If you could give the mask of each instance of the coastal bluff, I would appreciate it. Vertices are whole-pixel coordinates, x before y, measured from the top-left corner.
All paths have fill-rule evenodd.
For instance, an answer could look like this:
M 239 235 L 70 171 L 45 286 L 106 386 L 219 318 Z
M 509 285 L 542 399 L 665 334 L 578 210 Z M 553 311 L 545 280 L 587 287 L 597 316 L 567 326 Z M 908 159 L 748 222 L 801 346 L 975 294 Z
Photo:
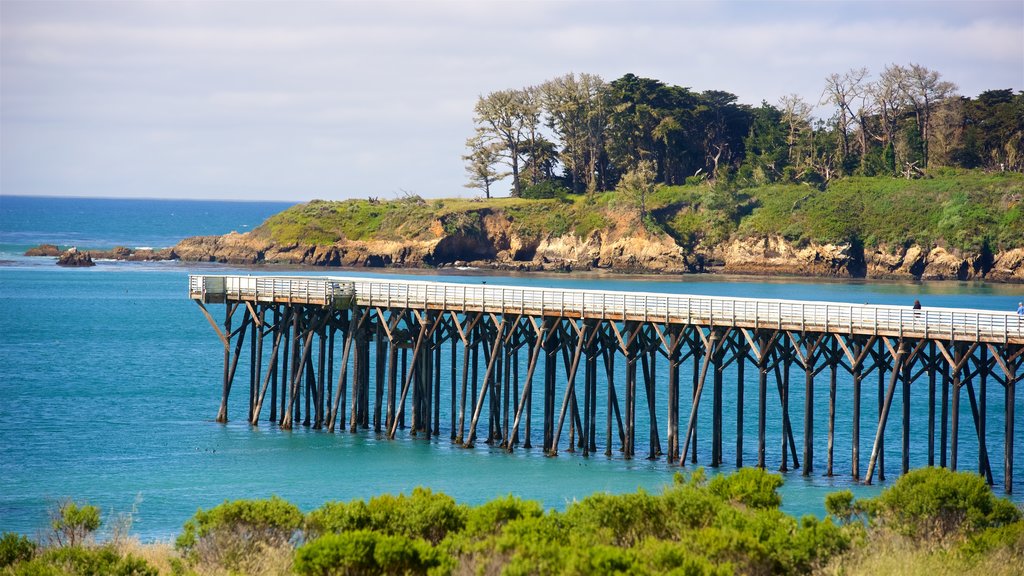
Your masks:
M 464 267 L 510 271 L 605 271 L 618 273 L 663 274 L 721 273 L 742 275 L 864 279 L 985 281 L 1007 283 L 1024 283 L 1024 249 L 1016 248 L 993 253 L 964 251 L 938 246 L 879 246 L 868 249 L 852 243 L 796 243 L 777 235 L 734 235 L 716 244 L 681 245 L 669 234 L 653 234 L 642 228 L 623 231 L 620 227 L 592 231 L 583 237 L 572 233 L 523 234 L 515 230 L 513 219 L 501 211 L 482 210 L 471 213 L 471 225 L 451 228 L 440 217 L 428 227 L 427 237 L 408 239 L 336 239 L 332 242 L 278 241 L 263 227 L 251 232 L 185 238 L 173 247 L 153 250 L 119 247 L 109 250 L 88 250 L 92 260 L 213 262 L 249 266 L 269 265 L 352 268 L 431 268 Z M 26 256 L 51 256 L 66 262 L 75 252 L 44 244 L 26 251 Z
M 1024 283 L 1024 173 L 938 170 L 924 178 L 907 180 L 884 177 L 843 177 L 822 188 L 784 182 L 747 188 L 705 183 L 655 187 L 643 201 L 622 191 L 571 194 L 563 191 L 553 197 L 425 199 L 411 193 L 395 199 L 311 200 L 275 213 L 249 232 L 185 238 L 172 247 L 155 250 L 118 247 L 111 250 L 88 250 L 94 260 L 174 260 L 258 266 L 265 265 L 353 268 L 478 268 L 488 270 L 565 272 L 588 271 L 652 274 L 692 274 L 711 273 L 851 279 L 940 280 Z M 62 251 L 55 246 L 40 246 L 27 254 L 59 256 Z
M 277 242 L 264 231 L 186 238 L 169 250 L 166 256 L 184 261 L 217 262 L 240 265 L 272 264 L 321 267 L 416 268 L 470 267 L 516 271 L 600 271 L 659 274 L 718 273 L 753 275 L 781 275 L 806 277 L 923 280 L 979 280 L 1016 283 L 1024 282 L 1024 249 L 1013 249 L 995 253 L 961 251 L 937 246 L 881 246 L 869 249 L 850 243 L 841 244 L 793 243 L 777 235 L 733 237 L 714 245 L 682 246 L 667 234 L 653 234 L 642 229 L 624 233 L 616 227 L 594 231 L 582 237 L 571 233 L 524 235 L 516 232 L 509 216 L 501 211 L 484 210 L 475 214 L 473 225 L 447 230 L 441 218 L 429 226 L 431 237 L 404 240 L 388 239 L 349 240 L 340 238 L 331 243 Z

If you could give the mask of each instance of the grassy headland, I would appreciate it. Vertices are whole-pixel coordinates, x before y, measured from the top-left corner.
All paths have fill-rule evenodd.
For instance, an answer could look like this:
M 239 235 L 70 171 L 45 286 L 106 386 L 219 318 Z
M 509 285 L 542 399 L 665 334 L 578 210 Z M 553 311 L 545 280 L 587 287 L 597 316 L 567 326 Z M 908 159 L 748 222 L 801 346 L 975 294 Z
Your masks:
M 641 233 L 670 236 L 683 250 L 708 252 L 729 239 L 757 236 L 778 236 L 796 245 L 858 243 L 867 248 L 916 245 L 974 252 L 984 250 L 997 251 L 1024 247 L 1024 174 L 942 169 L 923 179 L 910 180 L 885 177 L 850 177 L 836 180 L 823 190 L 799 183 L 738 189 L 725 183 L 658 187 L 646 201 L 648 217 L 640 219 L 635 200 L 618 191 L 544 199 L 505 198 L 425 200 L 412 196 L 390 201 L 361 200 L 308 202 L 275 215 L 254 231 L 254 236 L 282 244 L 330 245 L 347 240 L 416 241 L 447 233 L 480 234 L 480 214 L 504 214 L 510 222 L 509 232 L 527 238 L 574 236 L 584 239 L 595 231 L 625 235 Z

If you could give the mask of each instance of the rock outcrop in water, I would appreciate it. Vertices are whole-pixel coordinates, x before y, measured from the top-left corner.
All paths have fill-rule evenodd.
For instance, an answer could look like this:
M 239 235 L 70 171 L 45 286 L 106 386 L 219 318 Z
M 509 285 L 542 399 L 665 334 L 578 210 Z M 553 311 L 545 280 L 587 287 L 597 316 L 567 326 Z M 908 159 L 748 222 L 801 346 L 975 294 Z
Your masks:
M 75 246 L 61 253 L 58 257 L 57 264 L 61 266 L 72 267 L 87 267 L 96 266 L 89 252 L 81 252 Z

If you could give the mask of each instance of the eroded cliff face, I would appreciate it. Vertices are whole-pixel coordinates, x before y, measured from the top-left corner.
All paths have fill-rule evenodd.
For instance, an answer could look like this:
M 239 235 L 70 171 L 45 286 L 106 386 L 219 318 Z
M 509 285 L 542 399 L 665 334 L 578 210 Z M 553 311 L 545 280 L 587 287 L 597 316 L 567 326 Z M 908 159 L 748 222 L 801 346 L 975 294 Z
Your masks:
M 970 253 L 939 247 L 928 249 L 916 244 L 908 246 L 882 246 L 867 250 L 851 244 L 811 244 L 798 247 L 777 236 L 731 240 L 713 250 L 713 257 L 721 266 L 721 270 L 732 273 L 766 275 L 776 274 L 819 277 L 934 280 L 982 280 L 1002 282 L 1024 282 L 1024 249 L 1015 249 L 995 254 Z
M 520 236 L 509 217 L 499 211 L 483 210 L 459 227 L 446 232 L 446 222 L 435 221 L 426 240 L 406 241 L 341 241 L 326 247 L 300 244 L 280 245 L 253 233 L 186 238 L 169 252 L 171 257 L 187 261 L 211 261 L 238 264 L 279 264 L 336 267 L 426 267 L 471 266 L 500 269 L 561 271 L 590 270 L 680 274 L 690 272 L 717 271 L 739 274 L 888 279 L 960 280 L 980 279 L 1003 282 L 1024 282 L 1024 250 L 1016 249 L 994 254 L 971 254 L 939 247 L 927 249 L 919 245 L 868 248 L 850 244 L 822 244 L 794 245 L 780 236 L 734 238 L 715 246 L 696 246 L 691 252 L 677 245 L 668 235 L 655 235 L 641 229 L 620 227 L 594 232 L 582 238 L 573 234 Z

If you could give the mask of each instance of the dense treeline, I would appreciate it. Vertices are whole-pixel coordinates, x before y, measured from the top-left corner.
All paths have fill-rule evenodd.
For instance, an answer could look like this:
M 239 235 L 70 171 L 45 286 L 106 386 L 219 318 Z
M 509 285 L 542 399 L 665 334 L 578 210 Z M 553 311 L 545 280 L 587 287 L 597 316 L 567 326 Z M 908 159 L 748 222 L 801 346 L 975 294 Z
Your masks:
M 808 183 L 821 186 L 844 175 L 917 177 L 930 167 L 979 168 L 1024 172 L 1024 93 L 1007 89 L 989 90 L 973 98 L 956 95 L 956 85 L 942 79 L 941 74 L 918 64 L 888 66 L 875 78 L 864 68 L 826 77 L 820 102 L 811 103 L 796 95 L 785 96 L 775 105 L 765 102 L 756 107 L 738 103 L 736 95 L 715 89 L 701 92 L 629 74 L 609 83 L 591 74 L 568 74 L 531 87 L 498 91 L 479 98 L 475 108 L 476 133 L 467 141 L 468 187 L 480 189 L 489 198 L 494 184 L 511 175 L 511 196 L 552 197 L 562 188 L 575 193 L 613 190 L 630 171 L 648 171 L 654 182 L 673 185 L 701 180 L 726 181 L 741 187 L 779 183 Z
M 356 574 L 652 574 L 722 575 L 922 573 L 934 576 L 969 573 L 990 576 L 1015 573 L 1024 560 L 1024 521 L 1017 506 L 994 495 L 980 475 L 925 468 L 907 474 L 875 498 L 855 500 L 850 490 L 830 494 L 825 500 L 826 519 L 808 516 L 798 519 L 779 511 L 782 477 L 757 469 L 746 469 L 707 479 L 700 469 L 688 477 L 681 474 L 660 494 L 594 495 L 569 505 L 564 512 L 544 511 L 538 503 L 507 496 L 476 507 L 461 505 L 446 495 L 417 488 L 411 495 L 379 496 L 366 501 L 330 502 L 306 514 L 280 498 L 226 502 L 209 510 L 199 510 L 186 524 L 173 549 L 158 555 L 146 547 L 128 546 L 122 537 L 98 546 L 89 540 L 101 521 L 97 508 L 66 503 L 55 512 L 50 539 L 42 545 L 10 532 L 0 539 L 0 574 L 39 575 L 43 574 L 153 576 L 161 573 L 206 575 L 227 574 L 325 576 Z

